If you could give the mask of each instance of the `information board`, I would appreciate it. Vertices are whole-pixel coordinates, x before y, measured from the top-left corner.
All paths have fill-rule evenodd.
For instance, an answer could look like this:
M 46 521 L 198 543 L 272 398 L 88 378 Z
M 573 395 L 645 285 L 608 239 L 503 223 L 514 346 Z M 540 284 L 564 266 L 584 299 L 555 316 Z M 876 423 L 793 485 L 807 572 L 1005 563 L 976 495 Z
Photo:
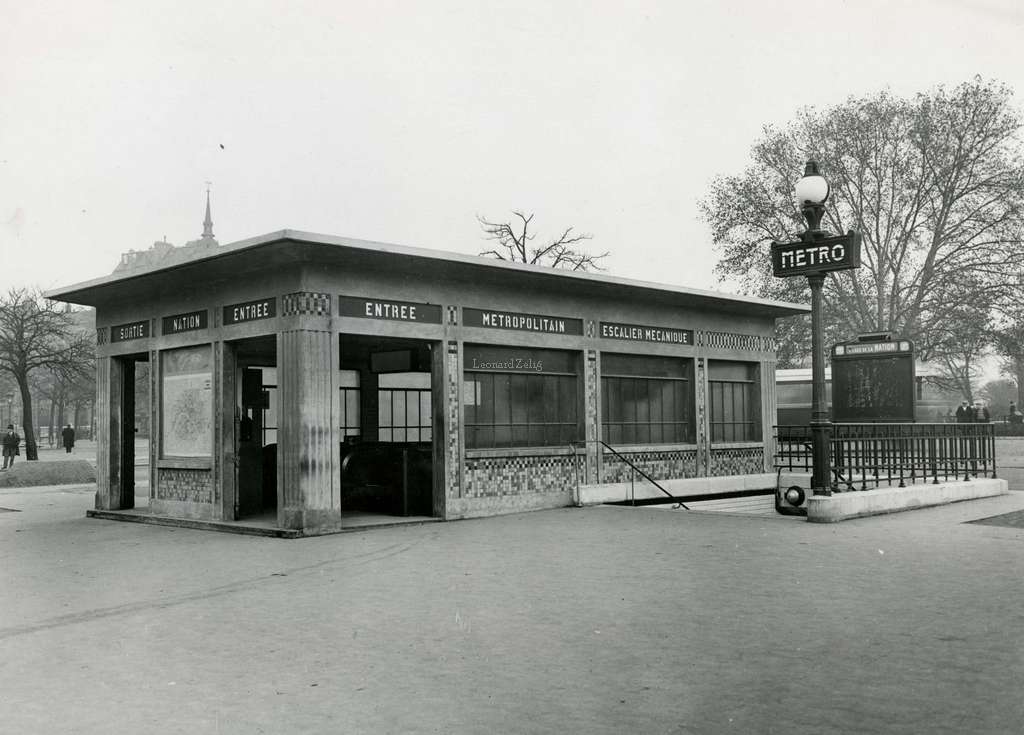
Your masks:
M 832 399 L 833 421 L 840 422 L 913 422 L 915 414 L 915 368 L 913 346 L 908 340 L 888 340 L 872 342 L 853 342 L 834 345 L 832 352 Z

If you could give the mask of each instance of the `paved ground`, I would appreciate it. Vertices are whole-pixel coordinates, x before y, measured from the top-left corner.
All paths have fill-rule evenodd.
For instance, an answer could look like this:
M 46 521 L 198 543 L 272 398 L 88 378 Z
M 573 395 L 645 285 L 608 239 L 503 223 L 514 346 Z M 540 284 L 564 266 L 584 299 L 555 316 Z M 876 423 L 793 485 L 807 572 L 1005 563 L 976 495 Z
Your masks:
M 2 491 L 0 506 L 22 512 L 0 512 L 0 731 L 15 733 L 805 733 L 1019 733 L 1024 721 L 1024 530 L 964 522 L 1024 509 L 1024 493 L 830 526 L 810 525 L 798 519 L 616 508 L 570 509 L 289 541 L 85 519 L 92 486 Z

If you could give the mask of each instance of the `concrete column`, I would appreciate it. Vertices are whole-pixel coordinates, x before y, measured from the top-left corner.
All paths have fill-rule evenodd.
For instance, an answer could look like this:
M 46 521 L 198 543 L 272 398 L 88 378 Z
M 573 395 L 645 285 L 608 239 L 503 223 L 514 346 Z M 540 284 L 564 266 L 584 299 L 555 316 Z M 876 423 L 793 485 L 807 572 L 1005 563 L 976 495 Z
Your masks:
M 776 446 L 775 436 L 773 428 L 777 421 L 777 393 L 775 380 L 776 362 L 772 360 L 766 360 L 760 363 L 761 371 L 761 377 L 762 437 L 765 449 L 764 466 L 764 472 L 773 471 Z
M 598 474 L 599 459 L 602 455 L 601 447 L 596 441 L 601 438 L 600 391 L 600 380 L 598 372 L 598 350 L 588 349 L 585 351 L 584 368 L 584 386 L 585 404 L 584 408 L 585 424 L 584 429 L 585 449 L 584 466 L 581 479 L 586 483 L 595 483 L 600 482 Z
M 707 375 L 707 358 L 698 357 L 696 361 L 696 374 L 695 378 L 696 396 L 696 404 L 697 476 L 708 476 L 710 472 L 710 416 L 709 393 Z
M 281 331 L 278 342 L 278 376 L 280 412 L 278 453 L 279 525 L 286 528 L 318 530 L 340 526 L 340 498 L 331 489 L 336 486 L 333 476 L 341 468 L 335 466 L 337 435 L 332 418 L 332 367 L 337 362 L 332 357 L 332 332 L 296 329 Z
M 122 479 L 121 455 L 122 451 L 122 434 L 124 429 L 123 412 L 123 391 L 126 371 L 124 361 L 115 358 L 101 356 L 97 361 L 96 439 L 97 443 L 97 490 L 95 507 L 100 510 L 116 510 L 132 508 L 134 504 L 134 495 L 130 488 L 125 488 Z

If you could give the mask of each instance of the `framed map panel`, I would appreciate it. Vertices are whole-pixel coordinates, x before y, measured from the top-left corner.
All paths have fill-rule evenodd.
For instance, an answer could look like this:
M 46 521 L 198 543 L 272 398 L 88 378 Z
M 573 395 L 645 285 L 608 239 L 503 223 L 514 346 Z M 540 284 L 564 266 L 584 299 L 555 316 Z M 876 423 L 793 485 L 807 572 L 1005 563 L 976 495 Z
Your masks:
M 205 345 L 164 351 L 161 354 L 161 424 L 163 457 L 204 458 L 211 457 L 213 429 L 212 346 Z

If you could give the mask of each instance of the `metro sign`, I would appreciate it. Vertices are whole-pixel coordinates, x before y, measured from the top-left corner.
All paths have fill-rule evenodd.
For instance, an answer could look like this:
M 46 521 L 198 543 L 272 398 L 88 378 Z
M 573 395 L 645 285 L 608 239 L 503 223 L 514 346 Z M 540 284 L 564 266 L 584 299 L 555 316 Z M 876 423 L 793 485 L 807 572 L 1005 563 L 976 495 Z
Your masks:
M 786 277 L 849 269 L 859 268 L 861 239 L 859 233 L 851 231 L 845 235 L 788 243 L 772 242 L 771 249 L 774 277 Z

